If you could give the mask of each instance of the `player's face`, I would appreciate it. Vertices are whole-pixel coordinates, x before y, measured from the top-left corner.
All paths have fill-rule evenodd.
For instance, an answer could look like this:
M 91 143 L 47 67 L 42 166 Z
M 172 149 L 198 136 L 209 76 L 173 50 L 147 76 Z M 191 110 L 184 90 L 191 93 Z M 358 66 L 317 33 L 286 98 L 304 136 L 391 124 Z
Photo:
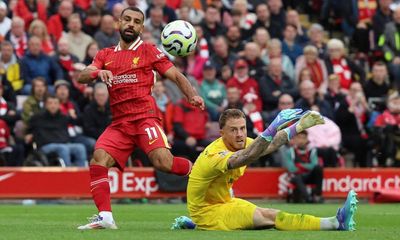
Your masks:
M 139 12 L 138 12 L 130 10 L 126 10 L 120 18 L 119 21 L 119 29 L 121 37 L 124 42 L 129 43 L 134 42 L 143 30 L 143 20 L 144 22 L 143 15 Z
M 229 150 L 233 151 L 237 151 L 245 148 L 247 133 L 246 126 L 246 122 L 244 118 L 232 118 L 227 120 L 225 126 L 220 131 L 220 133 L 224 143 Z

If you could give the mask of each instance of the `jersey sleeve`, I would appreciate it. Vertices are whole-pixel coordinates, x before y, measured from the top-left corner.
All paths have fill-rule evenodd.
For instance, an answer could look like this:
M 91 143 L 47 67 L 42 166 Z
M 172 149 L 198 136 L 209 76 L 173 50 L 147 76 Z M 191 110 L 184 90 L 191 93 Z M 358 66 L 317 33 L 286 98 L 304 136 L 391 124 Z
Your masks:
M 151 64 L 154 70 L 155 70 L 161 75 L 162 75 L 169 69 L 173 66 L 173 64 L 166 56 L 161 50 L 154 45 L 150 45 L 149 43 L 148 48 L 148 55 L 150 59 Z
M 100 50 L 96 55 L 93 60 L 91 64 L 89 65 L 92 66 L 93 66 L 99 69 L 103 69 L 103 68 L 105 61 L 105 57 L 106 55 L 104 50 Z

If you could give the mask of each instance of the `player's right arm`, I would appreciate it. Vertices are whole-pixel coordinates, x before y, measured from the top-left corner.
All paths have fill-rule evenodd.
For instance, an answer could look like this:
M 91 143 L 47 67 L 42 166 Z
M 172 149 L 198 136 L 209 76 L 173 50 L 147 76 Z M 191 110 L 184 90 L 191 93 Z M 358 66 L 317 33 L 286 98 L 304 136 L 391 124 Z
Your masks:
M 111 84 L 113 76 L 112 72 L 108 70 L 104 70 L 98 69 L 96 66 L 90 65 L 84 69 L 80 74 L 78 80 L 78 82 L 83 83 L 90 83 L 94 81 L 99 78 L 105 83 L 108 85 L 112 85 Z
M 246 148 L 238 151 L 233 154 L 228 160 L 228 169 L 232 169 L 239 168 L 243 166 L 247 165 L 255 161 L 261 157 L 270 153 L 276 150 L 288 141 L 287 133 L 284 131 L 279 131 L 275 136 L 271 142 L 262 137 L 258 137 Z
M 109 86 L 111 86 L 111 84 L 113 76 L 112 72 L 108 70 L 101 70 L 104 66 L 105 60 L 105 56 L 106 54 L 104 50 L 100 50 L 96 55 L 93 60 L 92 64 L 91 64 L 84 69 L 80 74 L 78 78 L 78 82 L 83 83 L 90 83 L 94 81 L 99 78 Z

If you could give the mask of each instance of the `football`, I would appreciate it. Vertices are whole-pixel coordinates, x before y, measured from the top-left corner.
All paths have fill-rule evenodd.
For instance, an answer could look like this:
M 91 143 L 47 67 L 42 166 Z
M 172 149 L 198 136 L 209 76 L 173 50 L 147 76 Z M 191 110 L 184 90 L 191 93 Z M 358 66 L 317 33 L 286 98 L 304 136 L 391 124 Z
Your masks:
M 188 55 L 196 48 L 197 40 L 197 36 L 196 31 L 192 25 L 188 22 L 183 20 L 177 20 L 167 24 L 164 28 L 161 34 L 161 41 L 162 45 L 166 52 L 174 56 L 178 56 L 183 57 Z

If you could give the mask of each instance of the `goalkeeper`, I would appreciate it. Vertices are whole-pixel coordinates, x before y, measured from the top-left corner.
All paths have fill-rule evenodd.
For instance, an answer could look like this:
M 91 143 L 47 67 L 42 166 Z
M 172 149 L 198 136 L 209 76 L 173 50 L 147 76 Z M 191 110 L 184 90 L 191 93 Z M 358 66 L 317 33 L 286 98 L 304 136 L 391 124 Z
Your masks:
M 196 161 L 191 172 L 187 189 L 187 205 L 191 219 L 183 216 L 176 219 L 171 229 L 194 228 L 208 230 L 229 230 L 275 228 L 281 230 L 354 230 L 353 215 L 356 209 L 357 200 L 355 191 L 350 191 L 343 207 L 339 208 L 336 216 L 324 218 L 301 214 L 292 214 L 275 209 L 262 208 L 242 199 L 231 197 L 230 190 L 234 182 L 243 175 L 246 166 L 260 157 L 276 150 L 299 132 L 318 124 L 324 123 L 322 116 L 316 112 L 309 111 L 302 113 L 302 109 L 291 109 L 283 110 L 263 133 L 254 140 L 247 138 L 245 115 L 240 110 L 234 109 L 228 109 L 223 112 L 219 120 L 221 137 L 209 145 L 201 154 Z

